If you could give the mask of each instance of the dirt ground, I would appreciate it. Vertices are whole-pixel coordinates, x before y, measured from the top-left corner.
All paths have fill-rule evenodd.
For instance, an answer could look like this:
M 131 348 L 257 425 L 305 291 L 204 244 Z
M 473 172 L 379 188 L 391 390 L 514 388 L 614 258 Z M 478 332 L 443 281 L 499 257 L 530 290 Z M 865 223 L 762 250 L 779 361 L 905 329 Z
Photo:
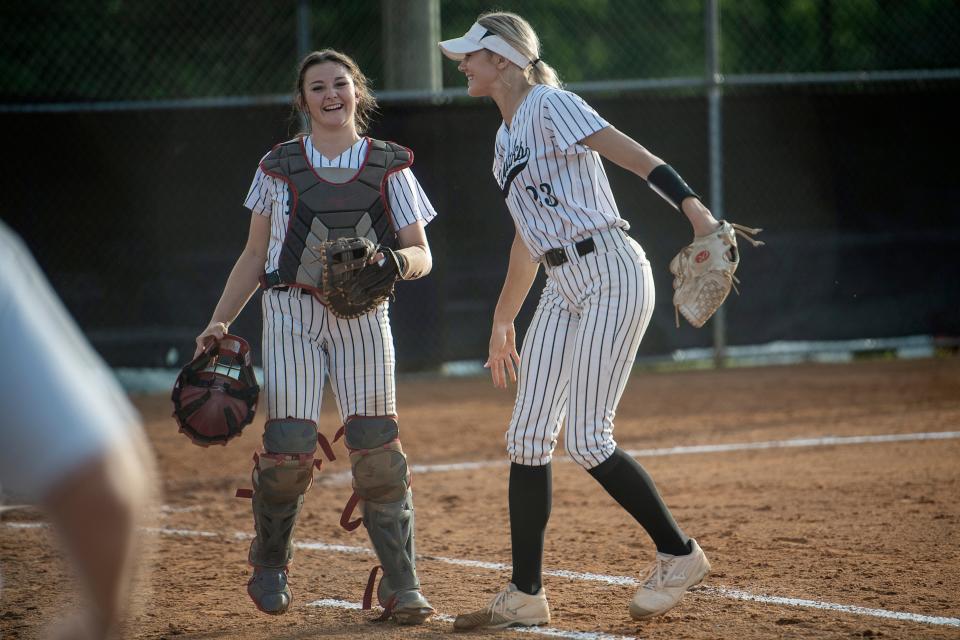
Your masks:
M 630 620 L 626 606 L 636 586 L 590 580 L 586 573 L 636 578 L 655 553 L 649 538 L 580 467 L 560 457 L 554 466 L 554 503 L 547 535 L 545 568 L 576 573 L 545 577 L 555 629 L 586 640 L 625 636 L 648 638 L 958 638 L 956 623 L 880 617 L 864 609 L 953 618 L 960 615 L 960 438 L 852 443 L 821 438 L 960 431 L 960 357 L 910 361 L 876 360 L 843 364 L 634 374 L 618 411 L 616 437 L 625 450 L 649 450 L 679 446 L 753 443 L 808 438 L 807 446 L 677 452 L 648 451 L 639 455 L 683 528 L 700 542 L 714 566 L 704 585 L 668 614 L 643 624 Z M 324 465 L 301 513 L 297 541 L 316 544 L 299 548 L 291 571 L 294 605 L 282 618 L 259 614 L 245 595 L 247 545 L 252 526 L 249 501 L 232 497 L 236 487 L 249 487 L 250 457 L 259 440 L 262 417 L 231 445 L 202 450 L 177 432 L 166 396 L 135 397 L 160 464 L 162 496 L 144 533 L 143 571 L 133 596 L 134 606 L 125 638 L 430 638 L 452 635 L 450 621 L 439 620 L 414 629 L 370 622 L 372 612 L 346 608 L 336 602 L 359 603 L 373 559 L 363 527 L 349 534 L 338 526 L 339 513 L 350 492 L 346 455 Z M 428 469 L 414 474 L 419 569 L 424 591 L 441 614 L 451 615 L 480 606 L 509 579 L 509 570 L 454 562 L 510 563 L 505 463 L 462 469 Z M 401 438 L 414 465 L 505 460 L 503 434 L 511 409 L 512 393 L 495 390 L 486 379 L 401 379 L 399 386 Z M 50 528 L 24 526 L 42 520 L 39 511 L 9 511 L 0 516 L 0 555 L 4 581 L 0 610 L 0 638 L 44 638 L 48 623 L 77 603 L 64 562 Z M 339 425 L 328 394 L 320 427 L 330 438 Z M 788 604 L 773 598 L 794 598 L 826 604 L 818 608 Z M 763 597 L 759 601 L 735 598 L 740 591 Z M 509 629 L 483 637 L 517 637 Z

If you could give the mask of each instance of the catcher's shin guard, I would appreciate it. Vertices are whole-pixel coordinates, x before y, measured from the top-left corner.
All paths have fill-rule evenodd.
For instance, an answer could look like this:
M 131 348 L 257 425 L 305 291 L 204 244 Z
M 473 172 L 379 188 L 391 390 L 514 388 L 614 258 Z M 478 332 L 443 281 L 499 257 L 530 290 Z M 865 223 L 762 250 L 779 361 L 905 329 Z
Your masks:
M 263 450 L 255 454 L 255 467 L 253 471 L 253 511 L 256 534 L 249 551 L 249 561 L 255 570 L 248 584 L 248 593 L 258 608 L 266 613 L 279 614 L 288 610 L 292 597 L 286 579 L 286 572 L 293 555 L 292 539 L 297 517 L 302 507 L 304 495 L 312 484 L 315 452 L 317 445 L 317 427 L 312 421 L 288 418 L 267 421 L 263 438 Z
M 349 448 L 354 480 L 354 490 L 363 503 L 363 521 L 384 572 L 377 591 L 378 600 L 384 608 L 382 619 L 393 617 L 399 624 L 418 624 L 427 620 L 435 611 L 421 593 L 415 563 L 414 528 L 414 513 L 408 466 L 398 438 L 398 426 L 395 416 L 356 416 L 350 418 L 345 425 L 346 444 Z
M 376 503 L 365 500 L 363 510 L 363 521 L 381 564 L 383 576 L 377 589 L 378 600 L 385 609 L 385 615 L 392 615 L 400 624 L 419 624 L 431 616 L 434 610 L 421 592 L 415 564 L 414 515 L 412 492 L 408 489 L 404 500 L 391 503 Z

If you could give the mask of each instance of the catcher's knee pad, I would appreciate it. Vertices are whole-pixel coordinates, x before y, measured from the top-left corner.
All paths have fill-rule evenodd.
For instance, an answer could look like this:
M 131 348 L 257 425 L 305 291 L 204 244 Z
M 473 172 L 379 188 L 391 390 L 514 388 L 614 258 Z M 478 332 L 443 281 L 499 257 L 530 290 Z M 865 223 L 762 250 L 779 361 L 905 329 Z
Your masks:
M 255 467 L 253 473 L 254 496 L 258 495 L 263 501 L 273 503 L 287 503 L 295 500 L 309 489 L 312 483 L 315 455 L 317 444 L 317 426 L 313 421 L 290 418 L 269 420 L 266 424 L 263 439 L 263 450 L 255 454 Z
M 395 503 L 404 500 L 410 483 L 410 479 L 407 461 L 398 437 L 399 429 L 395 416 L 353 416 L 345 423 L 345 437 L 346 445 L 350 452 L 354 489 L 361 500 L 376 503 Z

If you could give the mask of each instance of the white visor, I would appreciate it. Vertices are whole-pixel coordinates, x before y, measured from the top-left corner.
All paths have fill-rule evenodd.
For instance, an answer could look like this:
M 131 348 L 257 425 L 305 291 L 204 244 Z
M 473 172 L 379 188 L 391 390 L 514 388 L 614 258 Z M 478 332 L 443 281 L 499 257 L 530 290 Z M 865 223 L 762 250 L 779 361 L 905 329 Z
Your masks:
M 504 40 L 478 23 L 474 24 L 464 36 L 438 43 L 444 55 L 451 59 L 459 61 L 463 59 L 465 54 L 487 49 L 504 57 L 523 69 L 530 65 L 532 61 L 518 51 Z

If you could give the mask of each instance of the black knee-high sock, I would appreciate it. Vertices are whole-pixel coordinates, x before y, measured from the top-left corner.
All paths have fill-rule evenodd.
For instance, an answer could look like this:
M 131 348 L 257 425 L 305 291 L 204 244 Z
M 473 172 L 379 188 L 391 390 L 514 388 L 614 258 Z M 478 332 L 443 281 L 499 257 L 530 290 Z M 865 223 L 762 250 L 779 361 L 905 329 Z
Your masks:
M 540 590 L 542 578 L 541 572 L 544 542 L 544 534 L 551 510 L 552 476 L 551 465 L 537 466 L 529 466 L 512 463 L 509 481 L 509 499 L 513 568 L 512 582 L 523 592 L 533 595 Z
M 655 543 L 658 551 L 674 555 L 684 555 L 690 552 L 688 544 L 689 538 L 680 530 L 671 513 L 662 500 L 652 479 L 638 462 L 618 447 L 610 457 L 589 472 L 619 504 L 633 516 L 647 532 Z

